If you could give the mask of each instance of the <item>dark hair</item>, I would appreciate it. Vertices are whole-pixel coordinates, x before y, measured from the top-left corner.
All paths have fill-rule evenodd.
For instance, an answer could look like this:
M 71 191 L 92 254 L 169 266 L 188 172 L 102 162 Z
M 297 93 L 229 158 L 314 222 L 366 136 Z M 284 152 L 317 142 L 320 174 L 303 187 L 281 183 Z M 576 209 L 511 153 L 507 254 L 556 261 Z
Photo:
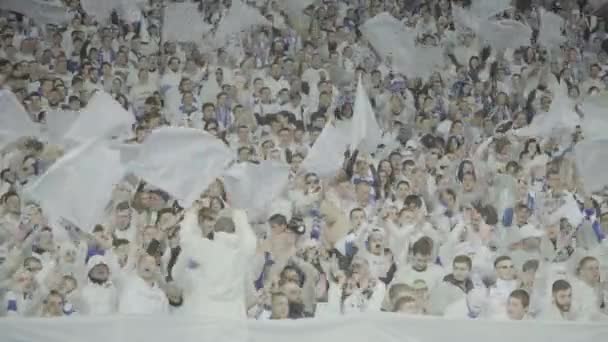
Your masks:
M 274 214 L 269 218 L 268 223 L 271 225 L 275 224 L 278 225 L 287 225 L 287 220 L 285 216 L 281 214 Z
M 571 286 L 569 282 L 565 280 L 561 279 L 559 279 L 552 284 L 552 293 L 554 294 L 558 292 L 571 289 Z
M 118 239 L 113 239 L 113 247 L 116 248 L 124 245 L 128 245 L 130 243 L 129 240 L 125 239 L 124 239 L 116 238 Z
M 284 281 L 285 274 L 289 271 L 293 271 L 297 273 L 298 277 L 298 283 L 297 283 L 300 288 L 304 285 L 306 278 L 305 273 L 297 266 L 293 264 L 288 264 L 290 265 L 285 266 L 281 272 L 280 275 L 280 281 Z
M 522 271 L 525 272 L 532 270 L 537 271 L 539 267 L 539 261 L 535 259 L 533 259 L 525 262 L 522 267 Z
M 431 239 L 427 237 L 423 237 L 414 243 L 412 247 L 413 255 L 431 255 L 432 247 L 432 240 L 429 240 Z
M 365 213 L 365 212 L 362 208 L 358 207 L 357 207 L 353 209 L 352 209 L 349 214 L 349 218 L 353 218 L 352 217 L 355 212 L 361 212 Z
M 581 268 L 587 263 L 589 262 L 598 261 L 598 259 L 592 256 L 586 256 L 580 260 L 577 269 L 577 273 L 580 273 Z
M 508 298 L 515 298 L 519 300 L 522 304 L 524 308 L 528 308 L 530 303 L 530 297 L 528 293 L 525 290 L 521 289 L 517 289 L 513 291 L 512 291 Z
M 455 257 L 453 261 L 453 265 L 457 264 L 467 264 L 469 270 L 472 269 L 472 261 L 470 257 L 465 255 L 459 255 Z
M 118 203 L 115 208 L 115 210 L 120 211 L 128 210 L 131 209 L 129 202 L 125 201 Z
M 500 256 L 495 259 L 494 265 L 495 269 L 499 263 L 503 261 L 511 261 L 512 259 L 508 256 L 502 255 L 504 256 Z
M 416 208 L 421 208 L 423 203 L 422 204 L 422 199 L 417 195 L 409 195 L 405 198 L 404 202 L 404 206 L 408 207 L 412 205 L 412 204 L 416 206 Z
M 457 177 L 458 181 L 462 182 L 464 175 L 464 165 L 466 164 L 471 164 L 469 165 L 473 166 L 473 175 L 475 176 L 475 170 L 473 162 L 469 160 L 463 160 L 460 164 L 458 168 Z

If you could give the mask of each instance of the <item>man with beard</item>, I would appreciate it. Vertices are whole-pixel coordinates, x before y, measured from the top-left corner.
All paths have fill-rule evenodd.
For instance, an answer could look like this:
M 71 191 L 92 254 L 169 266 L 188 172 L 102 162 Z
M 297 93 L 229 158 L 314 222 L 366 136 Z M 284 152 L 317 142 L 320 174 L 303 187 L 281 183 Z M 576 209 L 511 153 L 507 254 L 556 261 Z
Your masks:
M 110 269 L 104 257 L 100 255 L 96 255 L 91 257 L 87 263 L 87 267 L 88 283 L 82 288 L 81 302 L 81 306 L 78 311 L 84 315 L 107 315 L 114 314 L 117 309 L 117 291 L 115 286 L 110 280 Z
M 572 298 L 573 292 L 570 283 L 565 280 L 561 279 L 554 282 L 552 286 L 552 302 L 550 307 L 544 315 L 543 314 L 545 320 L 573 321 L 577 319 L 577 315 L 572 306 Z

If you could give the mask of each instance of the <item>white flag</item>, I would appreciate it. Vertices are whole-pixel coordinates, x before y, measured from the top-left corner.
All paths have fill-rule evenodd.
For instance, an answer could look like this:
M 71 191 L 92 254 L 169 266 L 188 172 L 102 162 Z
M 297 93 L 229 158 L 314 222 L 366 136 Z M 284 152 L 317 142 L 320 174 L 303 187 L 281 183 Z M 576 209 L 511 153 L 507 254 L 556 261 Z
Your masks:
M 263 161 L 259 164 L 247 163 L 239 163 L 232 166 L 223 176 L 226 189 L 230 199 L 231 206 L 235 208 L 244 209 L 264 209 L 277 197 L 281 194 L 288 184 L 289 170 L 288 166 L 274 161 Z
M 188 207 L 206 190 L 208 186 L 222 174 L 233 158 L 233 152 L 219 140 L 215 137 L 197 129 L 169 127 L 164 127 L 154 131 L 149 135 L 141 146 L 138 156 L 131 164 L 129 168 L 133 173 L 142 178 L 147 182 L 166 191 Z
M 585 140 L 603 140 L 608 139 L 608 120 L 606 117 L 606 108 L 608 108 L 608 96 L 604 95 L 598 95 L 589 97 L 582 103 L 581 107 L 584 117 L 581 126 Z
M 113 186 L 121 181 L 125 173 L 125 169 L 121 163 L 119 152 L 109 148 L 107 142 L 97 140 L 86 143 L 71 151 L 54 164 L 39 178 L 33 183 L 24 189 L 26 196 L 38 201 L 51 218 L 57 219 L 64 218 L 76 225 L 83 230 L 90 232 L 96 224 L 104 222 L 105 209 L 111 198 Z
M 558 47 L 562 44 L 566 42 L 567 38 L 562 34 L 562 30 L 564 26 L 564 20 L 560 16 L 553 13 L 545 10 L 541 8 L 540 11 L 541 16 L 540 19 L 540 28 L 537 40 L 538 40 L 538 43 L 548 48 Z
M 208 33 L 213 27 L 204 21 L 203 13 L 200 12 L 196 3 L 169 3 L 165 9 L 164 17 L 163 38 L 166 41 L 193 42 L 201 42 L 204 34 Z
M 333 177 L 342 167 L 344 159 L 344 154 L 347 149 L 350 142 L 350 137 L 352 122 L 339 121 L 335 123 L 328 122 L 303 161 L 300 167 L 301 170 L 317 173 L 320 177 Z
M 51 111 L 47 112 L 45 119 L 46 123 L 45 124 L 46 134 L 48 135 L 49 141 L 55 143 L 59 143 L 63 141 L 63 138 L 74 123 L 79 118 L 79 112 L 73 111 L 67 111 L 60 110 L 56 111 Z
M 583 182 L 583 185 L 588 195 L 596 191 L 601 191 L 604 187 L 608 186 L 608 174 L 606 171 L 608 167 L 608 140 L 597 140 L 591 141 L 586 139 L 576 145 L 574 151 L 576 167 L 579 174 Z
M 0 135 L 6 136 L 10 139 L 26 136 L 39 136 L 41 127 L 36 123 L 31 120 L 28 114 L 22 105 L 13 93 L 7 90 L 2 90 L 0 93 Z
M 418 45 L 416 41 L 417 37 L 415 30 L 406 27 L 398 20 L 388 13 L 384 12 L 379 14 L 372 18 L 367 20 L 361 27 L 361 31 L 366 40 L 370 43 L 375 51 L 386 62 L 390 59 L 390 65 L 393 70 L 404 74 L 409 77 L 419 77 L 426 78 L 436 71 L 438 67 L 444 63 L 444 59 L 443 49 L 439 47 L 428 47 Z
M 243 31 L 247 31 L 252 27 L 260 25 L 272 26 L 272 24 L 256 9 L 249 6 L 238 0 L 234 0 L 225 17 L 219 22 L 214 39 L 217 46 L 222 47 L 232 35 L 239 33 Z
M 98 91 L 93 96 L 66 133 L 65 139 L 83 142 L 98 138 L 126 137 L 131 133 L 132 126 L 135 122 L 134 116 L 126 110 L 106 92 Z
M 374 153 L 378 145 L 382 139 L 382 132 L 376 120 L 375 114 L 361 80 L 361 77 L 358 83 L 355 102 L 353 110 L 352 126 L 350 146 L 351 151 L 358 149 L 362 152 L 367 153 Z
M 482 41 L 486 44 L 497 50 L 508 49 L 517 49 L 523 46 L 529 46 L 532 35 L 532 29 L 528 26 L 516 20 L 502 20 L 498 21 L 490 20 L 482 20 L 480 24 L 479 36 Z

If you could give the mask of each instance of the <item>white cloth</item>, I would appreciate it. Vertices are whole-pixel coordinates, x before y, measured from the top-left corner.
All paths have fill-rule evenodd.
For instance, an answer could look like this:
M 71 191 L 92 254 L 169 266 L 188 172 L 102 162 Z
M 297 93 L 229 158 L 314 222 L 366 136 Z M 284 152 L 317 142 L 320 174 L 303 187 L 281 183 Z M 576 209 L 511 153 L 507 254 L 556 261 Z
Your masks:
M 133 276 L 126 280 L 125 286 L 120 296 L 119 313 L 124 314 L 149 315 L 163 315 L 169 313 L 169 307 L 168 300 L 164 292 L 160 289 L 156 283 L 151 286 L 138 276 Z

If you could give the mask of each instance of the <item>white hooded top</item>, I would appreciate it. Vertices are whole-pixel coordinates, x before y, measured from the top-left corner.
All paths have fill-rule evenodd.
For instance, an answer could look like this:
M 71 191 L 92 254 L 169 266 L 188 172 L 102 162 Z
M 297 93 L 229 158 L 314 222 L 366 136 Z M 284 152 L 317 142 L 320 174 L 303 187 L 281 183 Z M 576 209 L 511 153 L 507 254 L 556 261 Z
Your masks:
M 119 308 L 119 313 L 124 314 L 147 315 L 161 315 L 169 313 L 169 306 L 167 297 L 161 288 L 155 283 L 151 286 L 138 276 L 132 276 L 126 281 L 124 289 L 121 294 Z
M 102 285 L 90 282 L 82 288 L 80 304 L 77 311 L 84 315 L 110 315 L 115 313 L 117 309 L 117 292 L 116 288 L 112 282 L 109 280 Z M 108 264 L 103 256 L 96 255 L 90 258 L 87 264 L 87 275 L 94 266 L 101 264 Z
M 222 233 L 215 233 L 214 240 L 202 238 L 197 227 L 195 213 L 188 213 L 183 221 L 182 250 L 174 269 L 174 279 L 184 287 L 184 314 L 210 316 L 232 319 L 246 319 L 246 286 L 249 279 L 248 267 L 255 254 L 256 244 L 256 238 L 248 222 L 245 212 L 234 210 L 233 219 L 235 226 L 235 234 Z

